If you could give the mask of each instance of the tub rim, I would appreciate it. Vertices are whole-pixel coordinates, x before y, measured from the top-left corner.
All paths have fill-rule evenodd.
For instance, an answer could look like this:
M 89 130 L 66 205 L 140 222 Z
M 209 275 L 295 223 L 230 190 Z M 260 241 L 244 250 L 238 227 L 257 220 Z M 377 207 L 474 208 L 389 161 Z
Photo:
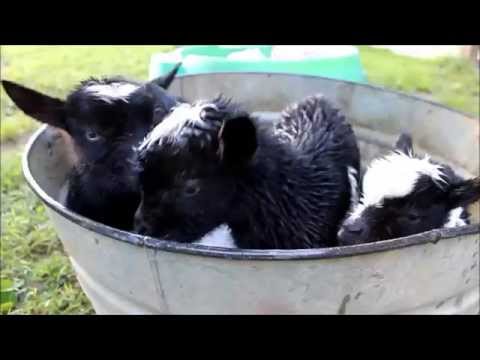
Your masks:
M 380 91 L 392 94 L 422 102 L 456 113 L 475 121 L 480 119 L 475 116 L 475 114 L 466 112 L 462 110 L 458 110 L 446 105 L 427 98 L 423 98 L 413 94 L 387 88 L 380 85 L 375 85 L 368 83 L 364 83 L 347 80 L 336 79 L 322 76 L 303 74 L 299 74 L 277 71 L 268 72 L 258 71 L 235 72 L 227 71 L 223 72 L 218 70 L 218 72 L 214 72 L 190 74 L 181 74 L 176 76 L 176 79 L 181 80 L 184 78 L 214 75 L 234 75 L 238 76 L 247 75 L 263 76 L 267 77 L 276 76 L 284 76 L 300 78 L 314 78 L 321 79 L 328 82 L 345 83 L 357 87 L 362 87 Z
M 137 234 L 117 229 L 92 220 L 71 211 L 47 194 L 38 184 L 30 170 L 28 159 L 32 149 L 39 138 L 47 130 L 48 125 L 44 124 L 29 138 L 22 156 L 22 167 L 24 178 L 29 186 L 45 205 L 56 213 L 83 228 L 115 240 L 126 242 L 132 245 L 141 246 L 164 251 L 236 260 L 292 260 L 325 259 L 354 256 L 364 254 L 375 253 L 430 243 L 434 243 L 464 235 L 480 234 L 480 223 L 451 228 L 441 228 L 405 237 L 363 244 L 327 248 L 284 250 L 260 250 L 225 248 L 163 240 Z M 188 77 L 215 75 L 246 75 L 250 74 L 269 76 L 276 75 L 293 76 L 303 78 L 320 78 L 328 81 L 352 84 L 356 86 L 366 87 L 394 94 L 424 102 L 443 108 L 474 120 L 474 116 L 435 102 L 412 95 L 368 84 L 361 84 L 350 81 L 338 80 L 310 75 L 300 75 L 285 73 L 243 72 L 220 72 L 205 74 L 193 74 L 178 76 L 179 80 Z

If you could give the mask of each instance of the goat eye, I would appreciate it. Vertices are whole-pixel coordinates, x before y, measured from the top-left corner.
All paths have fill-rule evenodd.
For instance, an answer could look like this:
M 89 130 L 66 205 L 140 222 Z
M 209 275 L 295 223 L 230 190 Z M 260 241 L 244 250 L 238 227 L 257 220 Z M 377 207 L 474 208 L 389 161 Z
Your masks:
M 93 142 L 97 141 L 101 138 L 100 137 L 96 132 L 92 130 L 88 130 L 85 135 L 88 141 Z
M 406 218 L 409 222 L 414 223 L 420 221 L 421 217 L 415 214 L 408 214 L 406 217 Z
M 187 196 L 193 196 L 197 194 L 200 190 L 200 187 L 195 183 L 187 183 L 184 188 L 184 194 Z

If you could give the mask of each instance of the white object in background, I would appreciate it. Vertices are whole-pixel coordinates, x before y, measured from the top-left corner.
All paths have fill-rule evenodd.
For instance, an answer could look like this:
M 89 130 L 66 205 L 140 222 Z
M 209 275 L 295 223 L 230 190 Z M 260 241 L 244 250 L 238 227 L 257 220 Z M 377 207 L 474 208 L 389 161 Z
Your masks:
M 256 48 L 254 49 L 249 49 L 242 51 L 237 51 L 232 53 L 227 56 L 227 59 L 236 60 L 262 60 L 266 59 L 266 58 L 260 50 L 260 49 Z
M 273 46 L 272 51 L 271 58 L 279 60 L 301 60 L 311 58 L 327 58 L 351 56 L 359 53 L 356 47 L 347 45 L 332 45 L 334 46 L 326 45 L 282 45 L 278 46 Z

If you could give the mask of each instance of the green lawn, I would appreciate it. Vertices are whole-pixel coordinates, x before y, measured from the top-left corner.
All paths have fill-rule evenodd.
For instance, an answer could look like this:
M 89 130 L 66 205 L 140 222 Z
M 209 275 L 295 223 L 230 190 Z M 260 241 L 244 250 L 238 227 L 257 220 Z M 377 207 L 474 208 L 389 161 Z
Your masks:
M 1 274 L 2 280 L 9 280 L 11 285 L 2 284 L 2 293 L 7 294 L 10 286 L 15 296 L 12 300 L 11 305 L 18 305 L 10 309 L 12 314 L 85 314 L 92 313 L 92 309 L 87 299 L 79 287 L 70 264 L 52 227 L 47 221 L 46 210 L 29 189 L 27 184 L 23 180 L 20 163 L 20 153 L 17 149 L 2 153 L 1 176 Z M 8 312 L 10 308 L 4 301 L 2 312 Z
M 478 117 L 480 112 L 479 107 L 479 72 L 468 60 L 455 58 L 429 59 L 416 59 L 394 54 L 388 50 L 361 46 L 360 50 L 361 60 L 370 83 L 405 92 L 416 93 L 425 93 L 438 102 Z
M 1 171 L 1 244 L 0 268 L 2 280 L 1 293 L 2 313 L 19 314 L 91 314 L 93 310 L 78 284 L 60 243 L 48 221 L 43 207 L 26 185 L 21 174 L 20 154 L 23 149 L 14 146 L 6 151 L 2 144 Z M 147 78 L 149 56 L 155 52 L 169 49 L 172 47 L 148 46 L 116 46 L 112 47 L 94 46 L 2 46 L 1 51 L 1 70 L 2 78 L 13 80 L 55 96 L 63 96 L 80 80 L 93 76 L 121 74 L 142 80 Z M 456 59 L 428 60 L 419 60 L 396 55 L 386 50 L 360 47 L 361 59 L 370 82 L 406 92 L 427 93 L 437 101 L 479 117 L 479 72 L 468 62 Z M 18 111 L 0 88 L 1 106 L 0 138 L 3 142 L 11 142 L 30 132 L 39 125 Z

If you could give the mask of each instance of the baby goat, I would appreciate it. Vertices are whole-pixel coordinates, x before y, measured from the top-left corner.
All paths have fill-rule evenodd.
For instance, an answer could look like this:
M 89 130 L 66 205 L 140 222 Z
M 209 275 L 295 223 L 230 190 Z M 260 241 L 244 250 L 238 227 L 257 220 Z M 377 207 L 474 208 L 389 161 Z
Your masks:
M 175 241 L 191 243 L 219 229 L 228 228 L 237 247 L 255 249 L 295 249 L 334 246 L 339 226 L 350 206 L 351 194 L 348 167 L 356 179 L 359 169 L 359 153 L 354 132 L 341 113 L 321 96 L 311 96 L 284 111 L 279 122 L 269 127 L 259 126 L 260 122 L 234 104 L 221 97 L 209 102 L 179 105 L 150 133 L 139 148 L 140 172 L 139 177 L 142 190 L 142 201 L 136 215 L 136 231 L 142 234 Z
M 177 101 L 165 91 L 174 79 L 180 65 L 179 63 L 170 73 L 153 81 L 143 84 L 118 77 L 83 81 L 74 91 L 70 93 L 65 101 L 51 97 L 9 81 L 3 80 L 2 84 L 6 92 L 17 106 L 27 115 L 39 121 L 63 130 L 71 136 L 78 161 L 74 166 L 68 180 L 69 184 L 65 202 L 66 207 L 79 214 L 110 226 L 125 230 L 132 229 L 134 214 L 140 200 L 134 168 L 129 160 L 134 154 L 133 148 L 167 113 Z
M 366 171 L 363 181 L 363 194 L 361 199 L 344 223 L 339 233 L 339 245 L 350 245 L 402 237 L 443 227 L 455 227 L 469 224 L 469 216 L 466 207 L 480 198 L 480 177 L 464 180 L 454 173 L 450 167 L 435 163 L 426 156 L 422 158 L 414 154 L 411 136 L 403 133 L 397 141 L 394 151 L 384 157 L 374 160 Z

